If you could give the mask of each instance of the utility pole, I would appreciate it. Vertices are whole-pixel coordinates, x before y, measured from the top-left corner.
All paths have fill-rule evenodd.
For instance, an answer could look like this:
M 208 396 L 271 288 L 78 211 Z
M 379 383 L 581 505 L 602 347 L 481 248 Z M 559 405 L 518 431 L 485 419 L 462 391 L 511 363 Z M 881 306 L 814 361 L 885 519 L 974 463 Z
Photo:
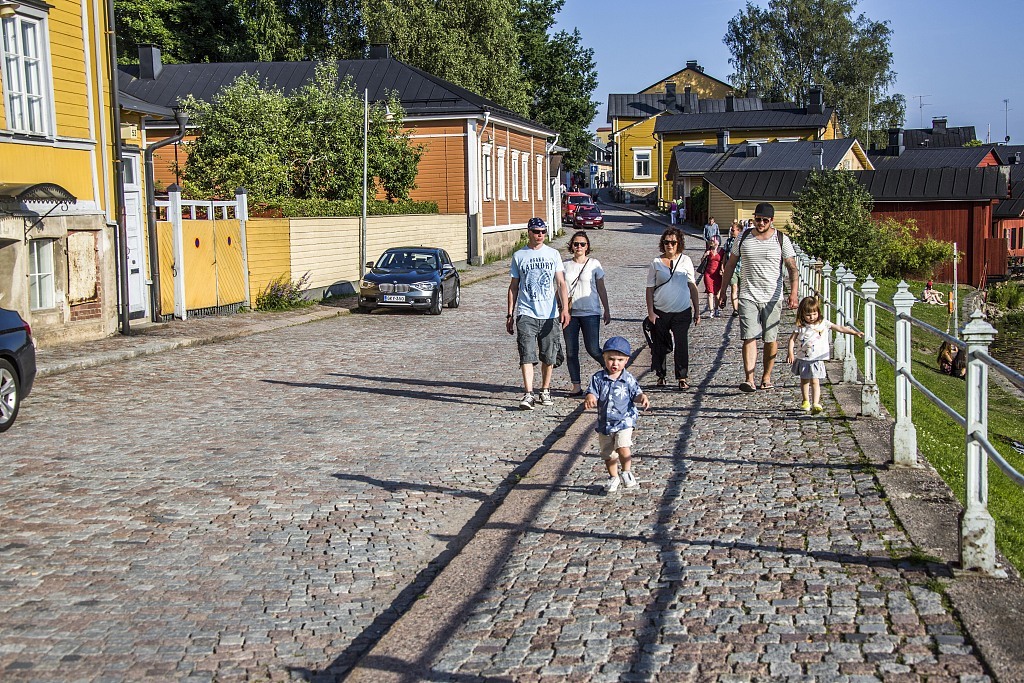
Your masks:
M 1008 133 L 1008 111 L 1010 111 L 1009 106 L 1008 108 L 1009 99 L 1003 99 L 1004 107 L 1004 140 L 1007 144 L 1011 139 Z
M 917 98 L 919 101 L 920 123 L 920 127 L 923 128 L 923 107 L 932 105 L 929 103 L 924 103 L 923 99 L 927 97 L 931 97 L 931 95 L 913 95 L 912 98 Z

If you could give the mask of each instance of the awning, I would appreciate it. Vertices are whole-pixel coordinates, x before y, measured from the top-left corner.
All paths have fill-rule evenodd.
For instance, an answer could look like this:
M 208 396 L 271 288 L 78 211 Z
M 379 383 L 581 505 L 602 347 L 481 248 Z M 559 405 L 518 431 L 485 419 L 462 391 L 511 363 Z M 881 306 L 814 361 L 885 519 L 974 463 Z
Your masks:
M 34 202 L 48 202 L 69 203 L 73 204 L 77 202 L 77 198 L 67 190 L 58 184 L 52 183 L 24 184 L 10 184 L 0 183 L 0 202 L 7 203 Z

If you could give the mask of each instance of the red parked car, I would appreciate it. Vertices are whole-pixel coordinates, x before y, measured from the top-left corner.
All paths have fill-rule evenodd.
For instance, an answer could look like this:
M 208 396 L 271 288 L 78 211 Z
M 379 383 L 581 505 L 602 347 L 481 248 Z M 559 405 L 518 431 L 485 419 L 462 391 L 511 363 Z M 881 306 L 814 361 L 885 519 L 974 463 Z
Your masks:
M 604 219 L 600 209 L 594 205 L 581 205 L 577 210 L 574 216 L 573 221 L 574 226 L 578 228 L 593 228 L 602 229 L 604 226 Z
M 562 219 L 563 223 L 573 224 L 574 216 L 579 207 L 584 206 L 594 206 L 594 201 L 588 194 L 579 192 L 568 192 L 563 195 L 562 200 Z

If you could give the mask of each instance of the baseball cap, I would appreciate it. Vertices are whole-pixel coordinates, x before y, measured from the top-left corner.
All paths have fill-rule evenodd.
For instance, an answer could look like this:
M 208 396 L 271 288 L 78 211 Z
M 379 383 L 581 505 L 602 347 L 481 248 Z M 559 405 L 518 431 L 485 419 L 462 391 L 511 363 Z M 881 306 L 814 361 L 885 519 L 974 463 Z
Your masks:
M 767 202 L 763 202 L 756 205 L 754 212 L 754 215 L 770 218 L 774 218 L 774 208 L 772 204 Z
M 608 338 L 605 342 L 602 349 L 602 353 L 611 351 L 620 353 L 627 356 L 631 356 L 631 348 L 629 342 L 624 337 L 618 336 Z

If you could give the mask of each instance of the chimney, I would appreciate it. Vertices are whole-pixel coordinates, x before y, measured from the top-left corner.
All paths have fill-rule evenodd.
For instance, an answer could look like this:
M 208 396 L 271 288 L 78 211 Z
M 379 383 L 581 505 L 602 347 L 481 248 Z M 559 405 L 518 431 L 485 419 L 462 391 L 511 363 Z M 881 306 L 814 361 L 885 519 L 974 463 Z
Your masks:
M 726 152 L 729 146 L 729 130 L 722 130 L 717 132 L 717 152 L 722 153 Z
M 1021 160 L 1022 154 L 1020 151 L 1016 151 L 1010 158 L 1010 164 L 1021 164 Z
M 807 112 L 809 114 L 824 114 L 823 92 L 820 86 L 812 85 L 809 90 Z
M 673 111 L 676 107 L 676 83 L 670 81 L 665 83 L 665 92 L 666 108 Z
M 812 164 L 812 168 L 818 170 L 824 170 L 823 155 L 823 145 L 819 142 L 813 143 L 812 152 L 813 159 Z
M 691 86 L 688 85 L 684 87 L 684 95 L 682 107 L 682 111 L 685 113 L 696 113 L 697 109 L 695 103 L 696 97 L 691 91 Z
M 888 131 L 888 136 L 889 140 L 886 152 L 887 156 L 900 156 L 905 149 L 903 138 L 903 131 L 899 128 L 890 128 Z
M 161 51 L 157 46 L 150 44 L 138 44 L 139 68 L 139 78 L 145 80 L 154 80 L 159 77 L 162 70 Z
M 758 98 L 758 92 L 756 88 L 752 86 L 747 88 L 746 93 L 746 97 L 751 98 Z
M 686 63 L 686 68 L 694 70 L 703 73 L 704 71 L 703 67 L 700 66 L 697 60 L 688 60 Z
M 760 145 L 752 142 L 747 144 L 745 157 L 750 158 L 754 158 L 759 157 L 760 151 Z
M 731 112 L 735 111 L 735 98 L 734 94 L 730 93 L 725 96 L 725 108 L 726 112 Z
M 385 43 L 379 44 L 371 44 L 369 50 L 369 59 L 390 59 L 391 57 L 389 48 L 389 44 Z
M 932 135 L 947 134 L 947 117 L 933 117 L 932 122 Z

